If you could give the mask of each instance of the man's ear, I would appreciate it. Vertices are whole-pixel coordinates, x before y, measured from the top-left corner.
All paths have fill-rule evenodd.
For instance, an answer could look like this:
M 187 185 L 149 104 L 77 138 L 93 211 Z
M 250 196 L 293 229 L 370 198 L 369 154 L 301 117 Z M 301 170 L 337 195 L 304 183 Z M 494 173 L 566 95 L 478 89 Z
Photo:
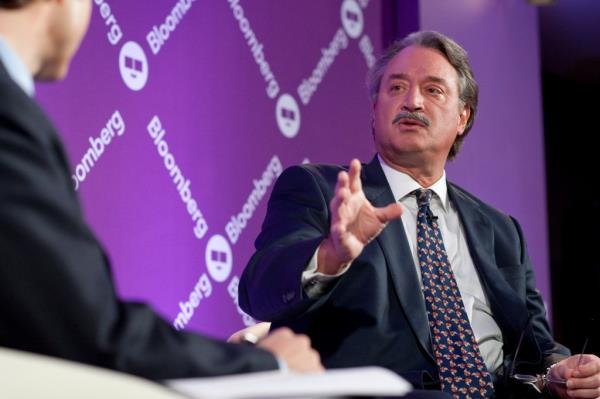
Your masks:
M 470 117 L 471 113 L 471 109 L 468 105 L 464 104 L 459 114 L 458 133 L 458 135 L 462 135 L 466 129 L 467 123 Z

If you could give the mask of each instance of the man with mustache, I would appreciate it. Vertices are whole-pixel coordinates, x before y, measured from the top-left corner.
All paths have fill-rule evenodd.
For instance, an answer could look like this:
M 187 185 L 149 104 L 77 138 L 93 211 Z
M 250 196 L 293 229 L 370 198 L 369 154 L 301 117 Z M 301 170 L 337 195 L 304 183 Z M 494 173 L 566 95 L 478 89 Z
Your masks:
M 388 367 L 406 378 L 417 387 L 442 390 L 456 398 L 535 397 L 542 394 L 560 397 L 600 398 L 600 358 L 590 355 L 568 357 L 570 351 L 553 341 L 519 223 L 446 180 L 445 163 L 455 157 L 472 125 L 477 107 L 478 91 L 465 51 L 454 41 L 436 32 L 417 32 L 392 45 L 370 70 L 369 86 L 373 108 L 373 135 L 377 154 L 368 165 L 353 159 L 349 166 L 308 165 L 289 168 L 281 175 L 270 198 L 268 212 L 256 244 L 257 249 L 242 276 L 239 297 L 242 308 L 258 319 L 271 321 L 275 327 L 284 325 L 310 336 L 326 367 L 340 367 L 372 364 Z

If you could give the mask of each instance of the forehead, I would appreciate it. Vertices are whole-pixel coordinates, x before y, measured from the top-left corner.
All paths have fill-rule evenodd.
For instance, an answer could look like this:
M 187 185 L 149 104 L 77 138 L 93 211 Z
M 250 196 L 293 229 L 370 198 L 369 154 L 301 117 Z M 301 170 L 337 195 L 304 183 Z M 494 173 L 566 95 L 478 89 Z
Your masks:
M 433 77 L 445 80 L 450 84 L 455 83 L 454 87 L 458 87 L 458 73 L 454 68 L 446 59 L 442 53 L 434 49 L 424 47 L 416 45 L 412 45 L 403 49 L 391 59 L 384 72 L 383 78 L 384 82 L 394 75 L 404 75 L 411 79 L 417 80 Z

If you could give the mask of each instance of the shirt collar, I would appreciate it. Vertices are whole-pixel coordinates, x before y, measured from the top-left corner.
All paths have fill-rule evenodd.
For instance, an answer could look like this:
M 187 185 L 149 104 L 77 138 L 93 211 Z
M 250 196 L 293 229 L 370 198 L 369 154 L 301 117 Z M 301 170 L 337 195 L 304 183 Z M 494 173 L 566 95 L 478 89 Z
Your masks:
M 400 200 L 411 193 L 415 190 L 423 188 L 409 175 L 395 169 L 388 165 L 378 153 L 379 161 L 387 180 L 395 199 L 399 201 Z M 448 202 L 447 187 L 446 174 L 444 169 L 442 177 L 432 185 L 426 188 L 431 189 L 438 197 L 444 210 L 448 210 Z
M 9 75 L 18 86 L 26 93 L 30 96 L 34 96 L 35 88 L 33 78 L 30 72 L 14 50 L 9 45 L 6 40 L 0 36 L 0 62 L 4 65 Z

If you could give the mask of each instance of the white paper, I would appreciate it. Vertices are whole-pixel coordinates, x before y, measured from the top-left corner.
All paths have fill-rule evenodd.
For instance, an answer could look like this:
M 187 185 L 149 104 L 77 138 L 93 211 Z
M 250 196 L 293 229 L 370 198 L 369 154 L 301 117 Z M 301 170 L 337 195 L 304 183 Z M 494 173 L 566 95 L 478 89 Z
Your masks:
M 200 399 L 244 399 L 295 398 L 326 398 L 355 395 L 372 396 L 401 396 L 413 389 L 409 383 L 396 374 L 386 369 L 378 367 L 362 367 L 330 370 L 323 373 L 313 374 L 284 373 L 280 371 L 263 372 L 223 377 L 183 379 L 165 381 L 168 387 L 193 398 Z

